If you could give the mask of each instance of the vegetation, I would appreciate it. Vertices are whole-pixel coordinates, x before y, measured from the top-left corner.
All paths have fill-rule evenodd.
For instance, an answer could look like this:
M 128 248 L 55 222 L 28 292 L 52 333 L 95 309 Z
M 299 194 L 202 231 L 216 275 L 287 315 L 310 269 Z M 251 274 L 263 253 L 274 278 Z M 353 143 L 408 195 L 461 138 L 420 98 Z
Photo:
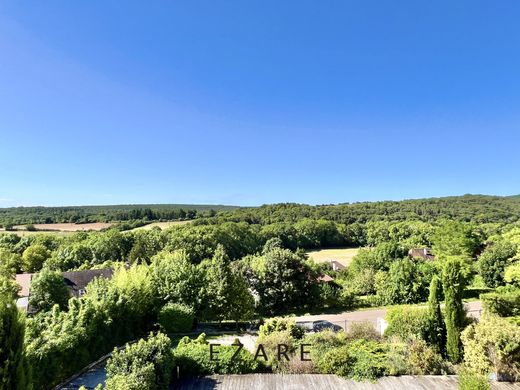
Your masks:
M 0 386 L 2 389 L 25 390 L 30 387 L 30 372 L 26 364 L 23 345 L 25 332 L 23 315 L 18 310 L 16 306 L 10 297 L 1 296 L 0 299 Z
M 167 390 L 171 381 L 174 362 L 170 339 L 164 335 L 160 333 L 155 335 L 151 334 L 148 339 L 141 339 L 136 344 L 128 345 L 122 350 L 114 350 L 106 366 L 107 376 L 106 389 L 119 390 L 124 383 L 126 388 L 134 389 L 161 390 Z
M 69 293 L 62 276 L 60 272 L 53 271 L 45 267 L 41 272 L 36 275 L 31 282 L 31 294 L 29 302 L 32 308 L 38 311 L 49 311 L 54 305 L 58 305 L 62 309 L 66 309 L 69 297 Z
M 34 390 L 49 388 L 109 351 L 152 332 L 187 333 L 199 322 L 236 322 L 294 313 L 350 309 L 359 305 L 401 305 L 387 309 L 388 328 L 382 337 L 365 323 L 351 328 L 347 334 L 327 332 L 308 335 L 292 321 L 278 317 L 264 322 L 258 333 L 269 359 L 254 359 L 254 355 L 242 349 L 238 359 L 232 359 L 236 347 L 218 346 L 218 361 L 210 360 L 210 347 L 204 336 L 194 339 L 184 338 L 172 351 L 166 336 L 158 333 L 113 355 L 107 388 L 163 388 L 170 380 L 165 373 L 172 361 L 179 366 L 181 376 L 217 373 L 240 373 L 269 371 L 286 373 L 329 372 L 360 380 L 372 380 L 382 375 L 454 373 L 452 364 L 461 364 L 473 374 L 485 375 L 494 372 L 516 377 L 519 359 L 516 342 L 520 312 L 519 223 L 520 199 L 473 196 L 453 198 L 314 207 L 290 204 L 216 211 L 202 210 L 190 224 L 123 232 L 120 227 L 101 232 L 78 232 L 66 236 L 38 233 L 22 237 L 7 233 L 0 234 L 0 294 L 9 302 L 17 295 L 14 274 L 24 271 L 40 273 L 32 279 L 31 305 L 38 311 L 23 321 L 23 315 L 14 320 L 15 306 L 4 305 L 2 314 L 26 334 L 22 348 L 7 337 L 1 340 L 0 351 L 14 351 L 22 378 L 30 378 Z M 111 280 L 95 279 L 81 298 L 68 298 L 61 273 L 66 271 L 109 267 L 115 271 Z M 315 263 L 307 254 L 310 249 L 356 246 L 355 255 L 347 268 L 336 272 L 326 263 Z M 473 292 L 490 291 L 481 296 L 487 312 L 498 317 L 473 324 L 466 318 L 462 300 L 469 284 Z M 158 214 L 140 214 L 125 206 L 121 210 L 87 209 L 86 214 L 95 219 L 135 221 L 141 218 L 160 218 L 172 210 L 157 208 Z M 312 362 L 298 362 L 299 347 L 310 342 Z M 279 342 L 288 345 L 289 361 L 273 359 Z M 49 210 L 45 209 L 24 224 L 36 223 Z M 428 255 L 418 256 L 414 248 L 432 248 Z M 492 326 L 501 326 L 502 332 L 491 333 Z M 16 210 L 27 217 L 29 210 Z
M 0 225 L 25 225 L 29 224 L 70 223 L 104 222 L 117 221 L 148 220 L 146 221 L 163 220 L 192 219 L 201 216 L 213 216 L 217 211 L 224 210 L 232 210 L 234 206 L 210 205 L 160 204 L 156 205 L 151 204 L 149 205 L 126 205 L 92 206 L 54 207 L 22 207 L 0 208 Z
M 161 308 L 158 317 L 159 322 L 162 328 L 168 333 L 186 333 L 192 330 L 195 318 L 193 309 L 191 307 L 181 304 L 170 302 Z

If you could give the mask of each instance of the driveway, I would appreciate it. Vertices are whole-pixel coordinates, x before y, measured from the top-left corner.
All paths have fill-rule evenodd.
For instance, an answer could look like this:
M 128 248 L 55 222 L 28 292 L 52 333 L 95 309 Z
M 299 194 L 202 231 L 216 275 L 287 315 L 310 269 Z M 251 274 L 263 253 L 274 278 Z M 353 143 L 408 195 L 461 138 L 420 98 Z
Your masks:
M 326 320 L 348 329 L 349 325 L 353 323 L 368 322 L 372 323 L 377 327 L 378 319 L 382 319 L 386 318 L 387 308 L 378 308 L 380 309 L 359 310 L 357 311 L 345 312 L 337 314 L 330 314 L 310 315 L 294 317 L 295 321 L 307 321 Z M 481 301 L 472 301 L 464 304 L 469 316 L 479 319 L 482 311 L 482 305 Z

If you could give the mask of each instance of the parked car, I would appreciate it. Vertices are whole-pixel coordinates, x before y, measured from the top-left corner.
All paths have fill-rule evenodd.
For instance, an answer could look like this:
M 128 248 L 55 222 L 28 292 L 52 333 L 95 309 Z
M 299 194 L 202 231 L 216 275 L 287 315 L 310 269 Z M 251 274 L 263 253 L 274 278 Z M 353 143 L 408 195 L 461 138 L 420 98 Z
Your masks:
M 313 321 L 297 322 L 296 324 L 301 327 L 305 329 L 306 332 L 319 332 L 325 330 L 331 330 L 337 332 L 344 330 L 341 326 L 334 324 L 329 321 L 325 320 L 316 320 L 318 321 Z

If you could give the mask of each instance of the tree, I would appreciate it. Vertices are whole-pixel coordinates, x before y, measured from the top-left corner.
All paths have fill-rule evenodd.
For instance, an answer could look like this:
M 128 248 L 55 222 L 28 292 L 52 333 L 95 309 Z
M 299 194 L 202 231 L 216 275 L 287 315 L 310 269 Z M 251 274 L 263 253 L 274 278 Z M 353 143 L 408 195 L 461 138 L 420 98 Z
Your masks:
M 463 292 L 468 280 L 469 270 L 466 259 L 460 256 L 450 256 L 445 261 L 442 273 L 442 282 L 445 295 L 445 319 L 447 334 L 447 345 L 446 349 L 448 358 L 454 363 L 458 363 L 462 357 L 462 348 L 460 334 L 464 326 L 465 318 L 465 313 L 462 301 Z
M 465 256 L 470 257 L 474 255 L 479 245 L 479 237 L 475 234 L 473 225 L 456 221 L 443 221 L 437 227 L 432 238 L 433 250 L 436 256 L 443 258 L 447 256 Z
M 56 304 L 62 309 L 66 309 L 69 296 L 69 292 L 60 271 L 53 271 L 47 268 L 45 268 L 32 279 L 31 286 L 30 305 L 37 310 L 49 311 Z
M 504 274 L 504 278 L 506 282 L 515 285 L 516 287 L 520 287 L 520 262 L 517 262 L 507 267 Z
M 437 347 L 439 352 L 444 353 L 446 341 L 446 328 L 444 323 L 440 306 L 441 286 L 438 276 L 434 275 L 430 284 L 428 306 L 428 313 L 430 329 L 429 333 L 426 340 Z
M 23 252 L 22 259 L 22 269 L 26 272 L 35 272 L 39 271 L 42 267 L 45 261 L 50 257 L 50 253 L 45 246 L 41 244 L 36 243 L 31 245 Z
M 198 315 L 201 309 L 203 298 L 203 294 L 204 276 L 199 267 L 189 261 L 184 251 L 177 251 L 175 252 L 162 252 L 153 257 L 150 268 L 152 283 L 154 290 L 154 296 L 163 303 L 171 302 L 180 303 L 192 307 Z
M 388 273 L 383 273 L 384 278 L 378 277 L 376 285 L 377 294 L 379 299 L 382 304 L 407 304 L 425 301 L 428 293 L 428 285 L 434 272 L 434 266 L 428 262 L 411 260 L 408 257 L 400 260 L 393 262 Z
M 511 264 L 513 258 L 516 254 L 516 245 L 504 240 L 492 244 L 481 254 L 478 260 L 478 264 L 479 272 L 487 286 L 494 288 L 504 284 L 504 273 L 507 266 Z
M 250 285 L 259 296 L 260 300 L 260 310 L 268 314 L 273 314 L 298 308 L 299 309 L 312 305 L 319 296 L 319 290 L 316 280 L 316 276 L 312 270 L 304 261 L 301 257 L 286 249 L 275 248 L 261 256 L 247 258 L 249 265 L 248 277 Z
M 29 388 L 30 382 L 28 367 L 25 362 L 24 352 L 23 348 L 25 327 L 23 315 L 17 308 L 11 297 L 2 296 L 0 299 L 0 388 L 4 389 L 25 390 Z
M 244 278 L 231 268 L 229 259 L 225 252 L 223 247 L 219 245 L 211 261 L 206 261 L 200 264 L 204 271 L 205 279 L 204 287 L 206 304 L 205 317 L 209 319 L 216 319 L 220 321 L 228 319 L 237 320 L 248 319 L 252 314 L 254 307 L 254 300 L 248 289 Z

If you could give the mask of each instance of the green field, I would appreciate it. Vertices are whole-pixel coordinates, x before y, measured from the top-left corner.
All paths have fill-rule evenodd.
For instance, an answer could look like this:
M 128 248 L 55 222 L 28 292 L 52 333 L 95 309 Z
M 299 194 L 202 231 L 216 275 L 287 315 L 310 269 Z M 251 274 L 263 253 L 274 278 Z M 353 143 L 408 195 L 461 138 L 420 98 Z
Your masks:
M 332 249 L 325 249 L 307 252 L 310 258 L 319 263 L 328 262 L 332 260 L 336 260 L 337 261 L 346 267 L 350 264 L 353 258 L 358 252 L 360 248 L 336 248 Z

